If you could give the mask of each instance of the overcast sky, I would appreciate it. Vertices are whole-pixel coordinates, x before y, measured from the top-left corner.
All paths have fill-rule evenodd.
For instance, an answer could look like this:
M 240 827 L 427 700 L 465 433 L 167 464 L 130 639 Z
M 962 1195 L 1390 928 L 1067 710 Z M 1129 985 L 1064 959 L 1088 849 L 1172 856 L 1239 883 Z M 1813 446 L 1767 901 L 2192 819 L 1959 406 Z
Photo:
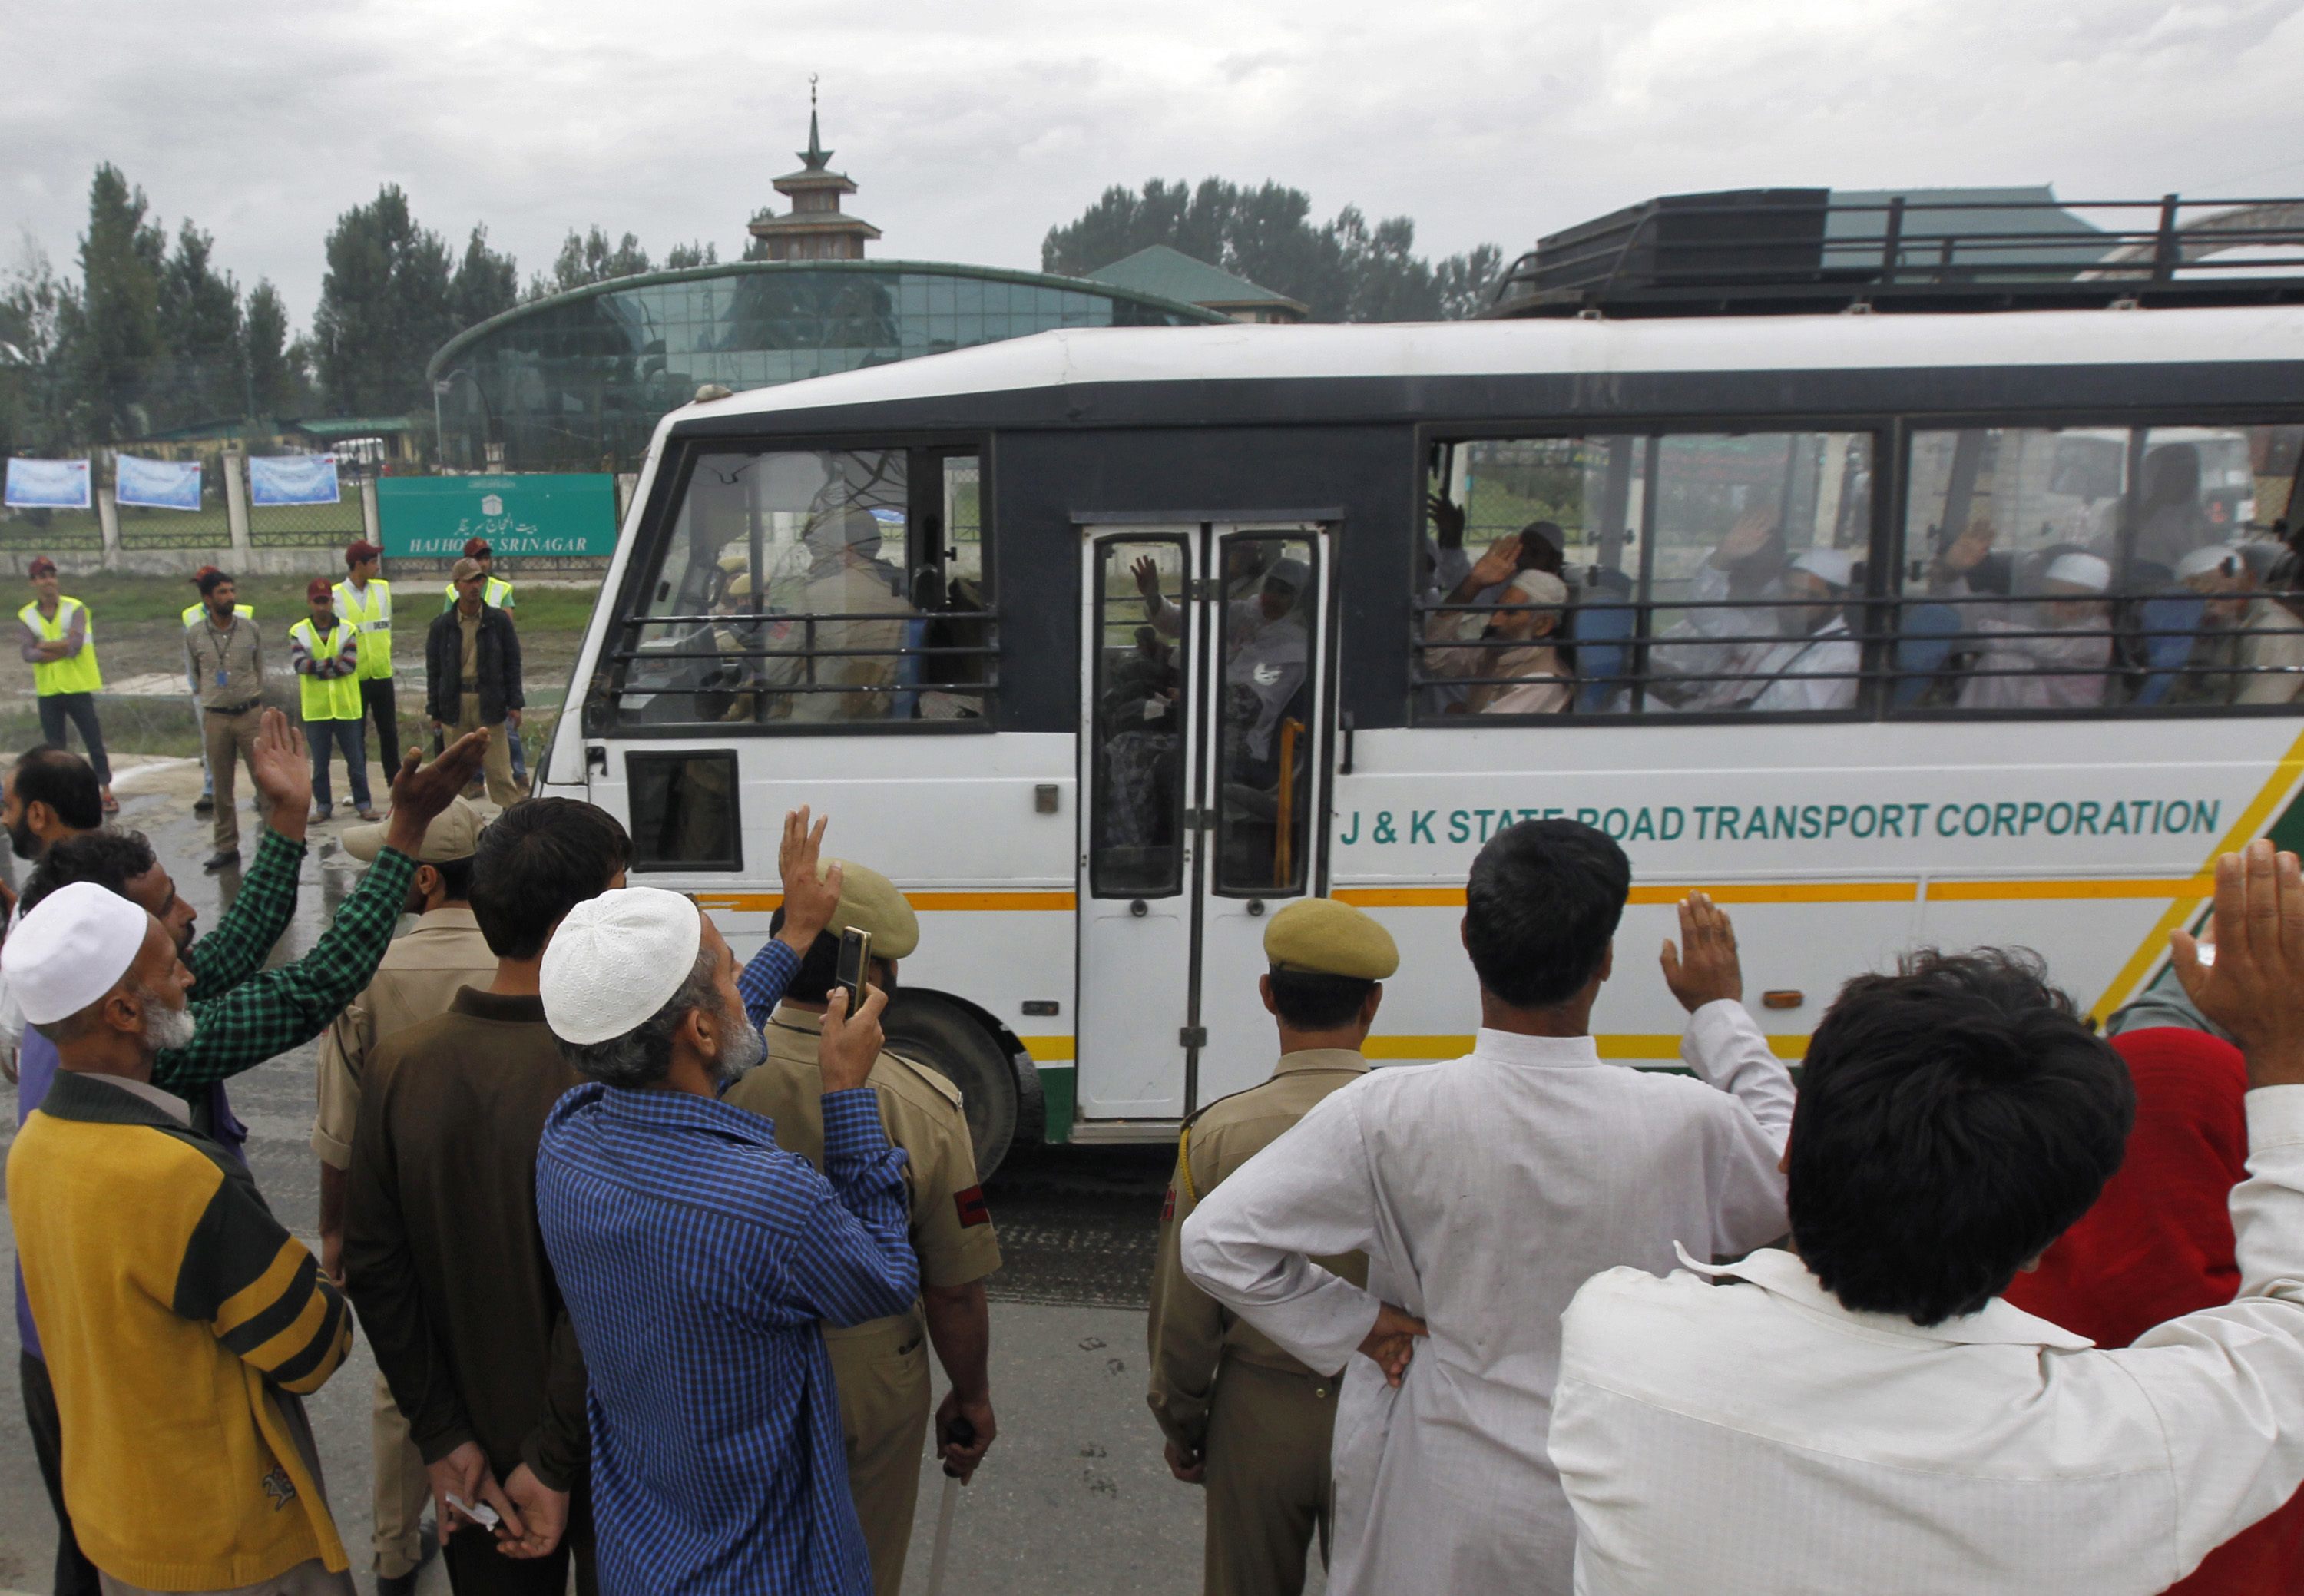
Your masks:
M 570 225 L 634 231 L 654 256 L 693 238 L 737 254 L 745 222 L 805 141 L 809 73 L 821 73 L 826 140 L 861 191 L 850 206 L 885 232 L 877 254 L 1038 268 L 1039 239 L 1114 183 L 1211 175 L 1302 187 L 1322 218 L 1346 204 L 1415 219 L 1419 249 L 1436 256 L 1493 241 L 1512 254 L 1546 231 L 1656 193 L 1772 183 L 1870 187 L 2054 182 L 2066 199 L 2304 192 L 2304 0 L 1413 0 L 1083 5 L 1077 0 L 817 1 L 232 0 L 213 8 L 114 0 L 0 0 L 0 259 L 13 260 L 26 231 L 71 269 L 93 166 L 109 158 L 142 186 L 171 230 L 187 214 L 216 236 L 219 260 L 246 285 L 269 276 L 307 324 L 324 272 L 322 241 L 338 212 L 398 182 L 421 220 L 459 246 L 476 220 L 530 273 L 546 265 Z

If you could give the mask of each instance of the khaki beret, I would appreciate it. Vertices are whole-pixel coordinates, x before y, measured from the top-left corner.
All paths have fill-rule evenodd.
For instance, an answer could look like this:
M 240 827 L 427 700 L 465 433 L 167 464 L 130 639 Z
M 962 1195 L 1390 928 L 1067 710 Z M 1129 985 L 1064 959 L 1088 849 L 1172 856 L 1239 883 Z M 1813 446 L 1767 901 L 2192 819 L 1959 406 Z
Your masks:
M 1265 953 L 1273 968 L 1335 975 L 1368 981 L 1384 981 L 1395 973 L 1399 961 L 1394 939 L 1382 925 L 1364 912 L 1331 898 L 1309 897 L 1291 904 L 1271 917 L 1262 941 Z
M 836 938 L 850 926 L 870 934 L 874 956 L 898 961 L 912 954 L 919 944 L 918 918 L 911 904 L 885 876 L 852 861 L 825 861 L 819 864 L 819 879 L 836 862 L 843 870 L 842 896 L 826 931 Z
M 486 825 L 479 811 L 460 795 L 428 825 L 417 857 L 420 863 L 440 864 L 475 857 L 479 836 Z M 347 828 L 341 841 L 345 852 L 362 862 L 373 862 L 381 852 L 388 824 L 380 822 Z

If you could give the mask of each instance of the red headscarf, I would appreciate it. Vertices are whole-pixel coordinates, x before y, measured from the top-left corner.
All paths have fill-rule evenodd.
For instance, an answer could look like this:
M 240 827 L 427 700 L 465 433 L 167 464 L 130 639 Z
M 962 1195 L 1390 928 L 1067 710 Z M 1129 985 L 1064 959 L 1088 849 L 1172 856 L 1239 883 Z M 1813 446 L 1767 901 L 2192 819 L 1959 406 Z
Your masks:
M 2050 1247 L 2035 1272 L 2020 1275 L 2005 1295 L 2014 1305 L 2110 1347 L 2125 1347 L 2156 1323 L 2234 1299 L 2240 1281 L 2229 1204 L 2230 1191 L 2246 1176 L 2245 1063 L 2236 1048 L 2204 1033 L 2180 1028 L 2156 1028 L 2123 1033 L 2112 1043 L 2128 1063 L 2137 1092 L 2137 1113 L 2122 1165 L 2089 1211 Z M 2304 1494 L 2215 1551 L 2168 1596 L 2244 1596 L 2304 1590 Z

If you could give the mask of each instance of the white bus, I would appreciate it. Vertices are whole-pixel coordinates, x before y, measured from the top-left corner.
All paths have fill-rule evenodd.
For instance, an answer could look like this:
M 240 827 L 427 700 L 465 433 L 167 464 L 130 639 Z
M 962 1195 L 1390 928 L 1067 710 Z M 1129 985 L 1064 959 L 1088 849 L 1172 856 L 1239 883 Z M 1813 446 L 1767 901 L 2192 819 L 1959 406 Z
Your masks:
M 742 953 L 768 934 L 780 817 L 803 802 L 832 816 L 832 849 L 885 870 L 923 915 L 889 1025 L 899 1044 L 958 1081 L 987 1169 L 1018 1134 L 1074 1142 L 1165 1138 L 1195 1108 L 1266 1076 L 1274 1038 L 1255 991 L 1264 916 L 1296 895 L 1329 892 L 1385 920 L 1404 955 L 1368 1050 L 1378 1061 L 1439 1060 L 1469 1049 L 1477 992 L 1457 935 L 1467 867 L 1486 837 L 1520 817 L 1580 816 L 1623 842 L 1637 883 L 1595 1023 L 1604 1057 L 1669 1065 L 1682 1018 L 1650 965 L 1681 894 L 1702 887 L 1736 914 L 1754 1007 L 1791 1058 L 1842 981 L 1919 943 L 2029 945 L 2099 1018 L 2127 1002 L 2162 969 L 2166 931 L 2203 910 L 2211 856 L 2254 836 L 2303 841 L 2304 732 L 2285 667 L 2248 663 L 2266 625 L 2176 576 L 2194 549 L 2283 531 L 2304 426 L 2304 308 L 2255 307 L 1058 332 L 688 405 L 658 427 L 538 786 L 609 807 L 633 832 L 636 878 L 697 894 Z M 1510 693 L 1528 651 L 1494 628 L 1513 596 L 1465 573 L 1476 556 L 1524 527 L 1556 546 L 1571 602 L 1552 618 L 1574 654 L 1543 713 Z M 1826 600 L 1792 576 L 1802 568 L 1844 579 Z

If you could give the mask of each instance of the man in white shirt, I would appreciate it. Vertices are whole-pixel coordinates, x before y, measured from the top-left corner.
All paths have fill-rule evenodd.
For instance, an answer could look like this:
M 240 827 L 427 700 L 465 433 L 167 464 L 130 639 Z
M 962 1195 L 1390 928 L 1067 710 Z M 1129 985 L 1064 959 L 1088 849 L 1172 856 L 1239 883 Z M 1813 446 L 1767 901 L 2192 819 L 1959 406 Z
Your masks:
M 1998 1300 L 2006 1284 L 2088 1208 L 2122 1159 L 2134 1098 L 2124 1067 L 2026 956 L 1922 955 L 1902 973 L 1851 982 L 1812 1037 L 1787 1160 L 1794 1252 L 1765 1250 L 1726 1269 L 1696 1266 L 1662 1279 L 1621 1269 L 1592 1278 L 1567 1312 L 1550 1450 L 1578 1517 L 1577 1590 L 1589 1596 L 1782 1596 L 1842 1592 L 2132 1596 L 2164 1591 L 2218 1544 L 2279 1507 L 2304 1480 L 2304 884 L 2296 858 L 2261 841 L 2217 862 L 2215 964 L 2181 930 L 2173 936 L 2177 970 L 2200 1010 L 2235 1035 L 2248 1057 L 2251 1178 L 2232 1193 L 2241 1295 L 2108 1352 Z
M 1687 962 L 1666 951 L 1666 976 L 1694 1015 L 1684 1053 L 1699 1080 L 1603 1064 L 1588 1028 L 1591 1008 L 1612 969 L 1612 940 L 1629 892 L 1630 865 L 1617 845 L 1594 828 L 1559 819 L 1522 822 L 1491 839 L 1472 867 L 1461 936 L 1480 982 L 1483 1023 L 1471 1056 L 1443 1065 L 1379 1070 L 1336 1091 L 1210 1193 L 1183 1227 L 1182 1263 L 1190 1278 L 1311 1369 L 1344 1371 L 1332 1457 L 1334 1500 L 1328 1590 L 1335 1596 L 1397 1596 L 1403 1592 L 1564 1593 L 1571 1584 L 1575 1529 L 1544 1449 L 1563 1307 L 1588 1276 L 1616 1264 L 1669 1270 L 1679 1241 L 1705 1256 L 1738 1254 L 1781 1236 L 1786 1223 L 1777 1163 L 1793 1106 L 1790 1078 L 1735 999 L 1734 951 L 1724 918 L 1700 899 L 1682 907 Z M 1358 1251 L 1368 1258 L 1366 1291 L 1310 1261 Z

